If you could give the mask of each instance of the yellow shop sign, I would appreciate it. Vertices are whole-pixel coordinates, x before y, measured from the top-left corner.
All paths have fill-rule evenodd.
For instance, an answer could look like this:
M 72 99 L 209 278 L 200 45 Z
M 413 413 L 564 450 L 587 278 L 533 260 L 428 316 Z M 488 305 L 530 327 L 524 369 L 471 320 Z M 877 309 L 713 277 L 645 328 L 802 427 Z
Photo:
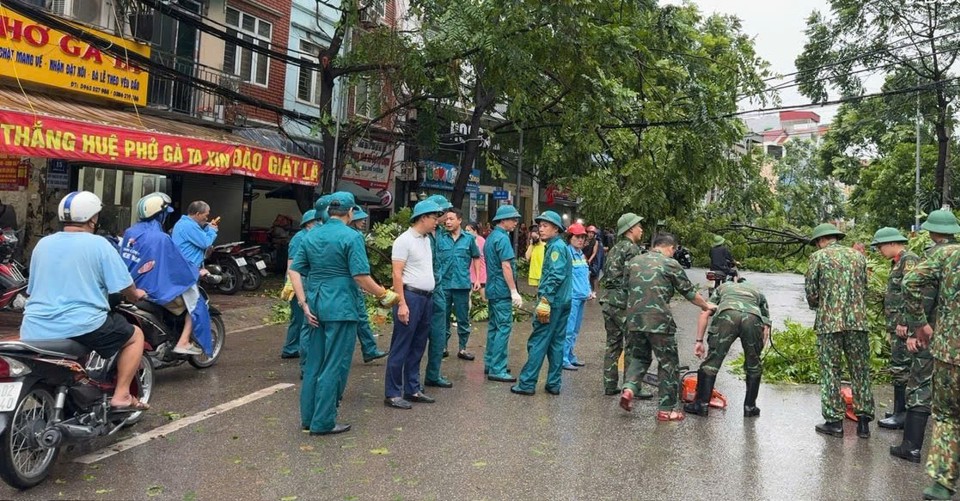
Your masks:
M 7 9 L 0 19 L 0 75 L 118 101 L 130 104 L 145 105 L 149 73 L 121 58 L 117 58 L 103 53 L 98 49 L 69 35 L 52 29 Z M 148 46 L 78 25 L 83 30 L 105 39 L 130 52 L 149 57 L 151 51 Z

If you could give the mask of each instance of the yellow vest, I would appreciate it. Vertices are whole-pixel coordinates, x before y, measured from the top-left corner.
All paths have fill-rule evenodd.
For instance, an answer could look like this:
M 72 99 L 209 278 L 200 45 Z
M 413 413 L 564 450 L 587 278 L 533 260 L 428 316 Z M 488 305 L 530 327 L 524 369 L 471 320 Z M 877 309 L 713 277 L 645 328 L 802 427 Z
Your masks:
M 538 286 L 541 275 L 546 244 L 542 241 L 532 245 L 532 248 L 528 278 L 528 285 Z

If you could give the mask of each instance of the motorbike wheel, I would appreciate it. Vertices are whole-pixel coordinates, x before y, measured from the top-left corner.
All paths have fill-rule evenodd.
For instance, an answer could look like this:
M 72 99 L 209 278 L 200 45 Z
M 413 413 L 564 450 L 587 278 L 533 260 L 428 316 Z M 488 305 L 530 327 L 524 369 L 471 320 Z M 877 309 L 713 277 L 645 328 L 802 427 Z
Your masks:
M 143 355 L 141 361 L 140 367 L 136 375 L 136 381 L 138 388 L 136 395 L 139 400 L 144 403 L 149 403 L 151 397 L 154 384 L 154 370 L 152 362 L 148 356 Z M 130 426 L 139 422 L 142 418 L 145 411 L 138 411 L 127 417 L 125 421 L 125 426 Z
M 20 398 L 10 420 L 10 424 L 0 437 L 0 477 L 8 484 L 19 489 L 31 488 L 42 482 L 48 475 L 60 451 L 60 447 L 46 448 L 41 447 L 37 436 L 46 428 L 54 413 L 54 397 L 46 390 L 36 386 Z
M 254 268 L 251 272 L 246 273 L 243 277 L 242 286 L 243 291 L 253 291 L 257 290 L 261 287 L 263 280 L 262 276 L 259 270 Z
M 226 295 L 232 295 L 240 291 L 243 284 L 243 273 L 237 264 L 231 259 L 223 260 L 218 263 L 222 270 L 222 281 L 214 287 L 217 291 Z
M 191 356 L 188 360 L 189 364 L 198 369 L 203 369 L 208 368 L 214 365 L 218 359 L 222 351 L 225 341 L 225 327 L 220 316 L 211 316 L 211 330 L 213 347 L 212 354 L 209 358 L 204 354 Z

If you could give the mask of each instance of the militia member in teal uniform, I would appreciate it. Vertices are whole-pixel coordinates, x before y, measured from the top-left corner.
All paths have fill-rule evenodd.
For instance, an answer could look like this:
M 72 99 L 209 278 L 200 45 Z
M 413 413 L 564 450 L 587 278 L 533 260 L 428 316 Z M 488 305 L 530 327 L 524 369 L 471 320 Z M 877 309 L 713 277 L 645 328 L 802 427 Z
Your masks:
M 661 233 L 653 239 L 651 252 L 638 255 L 627 263 L 626 269 L 628 296 L 625 310 L 627 328 L 636 346 L 628 352 L 630 358 L 619 405 L 628 412 L 632 410 L 640 378 L 646 373 L 650 362 L 642 357 L 642 353 L 652 352 L 657 358 L 659 367 L 658 410 L 656 417 L 658 421 L 678 421 L 684 419 L 684 414 L 679 408 L 679 358 L 675 336 L 677 329 L 669 303 L 677 293 L 703 310 L 715 310 L 716 306 L 708 303 L 698 294 L 679 263 L 672 257 L 676 248 L 676 238 L 669 234 Z
M 694 402 L 683 406 L 686 413 L 707 417 L 717 374 L 733 342 L 739 337 L 745 355 L 744 366 L 746 377 L 746 389 L 744 403 L 744 417 L 757 417 L 761 413 L 756 404 L 762 374 L 761 351 L 769 337 L 771 324 L 767 299 L 759 290 L 741 281 L 721 284 L 714 292 L 710 302 L 717 305 L 717 312 L 703 311 L 699 318 L 694 354 L 702 360 L 706 352 L 703 341 L 705 333 L 709 330 L 709 352 L 698 370 L 696 397 Z
M 443 326 L 446 337 L 445 348 L 450 338 L 449 320 L 451 313 L 455 315 L 458 335 L 458 358 L 469 361 L 475 360 L 475 355 L 466 351 L 471 329 L 469 311 L 470 291 L 478 291 L 480 287 L 479 282 L 471 284 L 470 277 L 471 268 L 479 268 L 480 252 L 474 236 L 463 231 L 462 211 L 451 207 L 447 212 L 443 222 L 446 231 L 437 232 L 436 255 L 440 268 L 440 280 L 437 287 L 443 290 L 444 301 L 442 317 L 446 321 Z
M 545 390 L 550 394 L 559 395 L 561 389 L 564 345 L 566 338 L 566 328 L 570 313 L 573 277 L 571 253 L 561 235 L 565 230 L 559 215 L 553 211 L 546 211 L 534 220 L 539 223 L 539 233 L 546 243 L 543 266 L 538 288 L 538 302 L 533 323 L 533 331 L 528 341 L 528 359 L 520 374 L 518 384 L 511 387 L 511 392 L 523 395 L 533 395 L 545 355 L 548 361 L 548 370 Z
M 951 210 L 942 209 L 931 212 L 922 228 L 931 232 L 931 238 L 939 242 L 913 270 L 906 274 L 903 283 L 908 325 L 915 333 L 917 349 L 928 346 L 934 361 L 932 407 L 934 424 L 926 469 L 934 483 L 923 491 L 924 499 L 951 499 L 955 493 L 957 480 L 960 475 L 960 245 L 947 238 L 960 232 L 960 226 Z M 927 290 L 937 290 L 935 322 L 931 324 L 925 307 Z M 904 442 L 908 440 L 907 432 L 916 413 L 908 404 L 907 422 L 904 433 Z M 923 440 L 921 435 L 915 446 L 918 459 Z M 921 416 L 917 415 L 918 427 Z M 924 425 L 927 417 L 922 416 Z
M 313 436 L 340 433 L 350 430 L 350 425 L 336 423 L 337 409 L 347 381 L 360 315 L 358 308 L 361 288 L 377 297 L 383 306 L 389 307 L 399 302 L 397 294 L 377 284 L 370 276 L 370 269 L 362 236 L 348 225 L 356 208 L 353 195 L 346 192 L 338 192 L 330 195 L 326 212 L 329 218 L 323 226 L 305 236 L 291 266 L 290 277 L 299 304 L 311 328 L 305 336 L 306 342 L 304 379 L 300 397 L 302 427 Z M 318 204 L 317 212 L 323 214 L 324 208 Z M 307 277 L 305 290 L 303 276 Z
M 301 335 L 307 328 L 304 318 L 303 312 L 295 298 L 293 289 L 288 278 L 282 295 L 290 300 L 291 318 L 287 331 L 286 339 L 281 352 L 281 359 L 287 359 L 300 358 L 301 372 L 303 367 L 303 361 L 301 357 Z M 300 243 L 306 234 L 317 222 L 317 213 L 315 209 L 310 209 L 302 215 L 300 229 L 291 239 L 288 246 L 288 256 L 287 269 L 289 270 L 295 255 L 299 248 Z
M 379 350 L 376 343 L 376 339 L 370 326 L 369 318 L 365 301 L 362 296 L 358 305 L 360 316 L 358 327 L 357 335 L 361 348 L 362 359 L 365 364 L 387 356 L 387 353 Z M 352 217 L 351 226 L 363 236 L 363 234 L 359 227 L 369 216 L 362 208 L 358 208 L 354 213 Z
M 435 230 L 429 234 L 433 263 L 434 281 L 436 285 L 431 299 L 433 303 L 427 349 L 427 362 L 424 380 L 424 386 L 449 388 L 454 385 L 441 374 L 442 359 L 448 356 L 447 347 L 449 320 L 449 314 L 445 316 L 447 299 L 445 290 L 440 286 L 442 273 L 440 260 L 438 259 L 437 244 L 439 237 L 446 232 L 442 224 L 448 210 L 453 208 L 452 204 L 442 195 L 433 195 L 424 200 L 435 203 L 442 212 L 439 222 Z
M 857 417 L 857 435 L 861 438 L 870 438 L 869 422 L 874 418 L 874 402 L 869 371 L 869 345 L 866 301 L 867 269 L 865 256 L 852 248 L 841 246 L 838 241 L 846 236 L 830 223 L 823 223 L 814 229 L 809 243 L 819 248 L 810 256 L 805 281 L 805 292 L 809 307 L 816 310 L 815 328 L 817 335 L 816 345 L 821 373 L 821 408 L 825 422 L 814 427 L 818 433 L 839 437 L 843 436 L 843 419 L 845 408 L 840 392 L 840 379 L 844 357 L 850 370 L 855 413 Z
M 523 302 L 516 285 L 516 270 L 515 253 L 508 233 L 514 231 L 519 223 L 520 215 L 516 208 L 511 205 L 501 205 L 492 220 L 497 225 L 487 238 L 484 248 L 484 253 L 488 274 L 486 294 L 489 305 L 490 318 L 488 323 L 487 340 L 485 359 L 485 371 L 489 380 L 500 382 L 515 382 L 516 378 L 510 376 L 508 366 L 508 344 L 512 328 L 513 316 L 512 307 L 522 308 Z
M 902 282 L 905 273 L 915 267 L 921 259 L 904 246 L 909 240 L 895 228 L 885 227 L 876 232 L 871 243 L 882 256 L 892 262 L 883 302 L 886 325 L 891 347 L 890 368 L 894 390 L 894 402 L 893 411 L 884 418 L 878 421 L 878 427 L 888 429 L 903 429 L 906 416 L 906 388 L 910 377 L 911 355 L 907 348 L 908 330 L 905 319 L 905 311 L 903 303 Z

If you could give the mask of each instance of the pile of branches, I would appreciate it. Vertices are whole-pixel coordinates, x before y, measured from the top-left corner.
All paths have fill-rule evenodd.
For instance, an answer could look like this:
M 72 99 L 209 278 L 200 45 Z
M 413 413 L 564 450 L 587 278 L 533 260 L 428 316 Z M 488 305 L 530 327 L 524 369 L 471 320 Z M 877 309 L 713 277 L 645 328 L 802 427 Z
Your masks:
M 788 259 L 804 252 L 809 241 L 809 237 L 790 229 L 776 229 L 758 226 L 750 224 L 733 222 L 717 232 L 736 232 L 742 234 L 749 245 L 770 245 L 774 247 L 774 257 L 778 259 Z

